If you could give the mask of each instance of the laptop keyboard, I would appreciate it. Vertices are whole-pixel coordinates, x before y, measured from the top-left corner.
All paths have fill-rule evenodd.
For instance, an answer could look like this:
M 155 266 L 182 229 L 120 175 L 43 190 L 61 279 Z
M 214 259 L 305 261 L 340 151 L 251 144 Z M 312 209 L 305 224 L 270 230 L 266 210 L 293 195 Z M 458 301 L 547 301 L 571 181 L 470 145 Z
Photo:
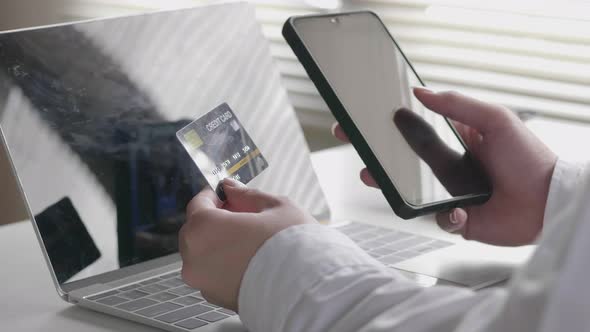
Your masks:
M 193 330 L 211 323 L 225 319 L 236 314 L 235 312 L 225 309 L 210 303 L 206 302 L 199 291 L 188 286 L 182 281 L 179 270 L 116 289 L 86 298 L 88 300 L 146 317 L 161 322 L 168 323 L 187 330 Z
M 187 330 L 194 330 L 214 322 L 229 318 L 237 313 L 206 302 L 199 291 L 188 286 L 182 281 L 179 270 L 86 298 L 92 301 L 161 322 L 168 323 Z M 335 228 L 349 237 L 372 256 L 384 264 L 391 267 L 397 263 L 435 250 L 453 245 L 453 243 L 439 240 L 432 238 L 360 223 L 353 223 Z
M 339 227 L 335 228 L 348 236 L 370 255 L 385 265 L 391 267 L 400 262 L 409 259 L 417 257 L 435 250 L 451 246 L 453 243 L 419 235 L 360 223 L 352 223 Z

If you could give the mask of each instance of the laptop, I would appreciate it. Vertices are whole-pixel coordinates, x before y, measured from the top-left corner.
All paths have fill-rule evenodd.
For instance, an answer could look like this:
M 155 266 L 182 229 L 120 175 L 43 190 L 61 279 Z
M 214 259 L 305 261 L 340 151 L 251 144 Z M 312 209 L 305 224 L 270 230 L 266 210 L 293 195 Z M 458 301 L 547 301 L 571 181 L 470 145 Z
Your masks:
M 330 222 L 330 210 L 309 158 L 309 150 L 270 54 L 269 45 L 256 21 L 253 7 L 245 3 L 233 3 L 5 32 L 0 34 L 0 123 L 3 147 L 10 157 L 11 164 L 58 294 L 66 302 L 170 331 L 244 331 L 236 313 L 206 302 L 198 290 L 186 286 L 180 276 L 181 261 L 178 254 L 177 233 L 183 222 L 186 203 L 208 183 L 176 138 L 177 131 L 221 104 L 229 105 L 268 162 L 268 167 L 248 185 L 274 194 L 287 196 L 318 219 L 345 233 L 377 259 L 426 284 L 448 283 L 476 288 L 507 278 L 508 271 L 487 271 L 483 277 L 467 279 L 461 273 L 440 279 L 440 271 L 420 272 L 420 268 L 432 266 L 424 257 L 434 257 L 441 252 L 460 252 L 461 244 L 396 229 L 394 223 L 386 229 L 360 222 Z

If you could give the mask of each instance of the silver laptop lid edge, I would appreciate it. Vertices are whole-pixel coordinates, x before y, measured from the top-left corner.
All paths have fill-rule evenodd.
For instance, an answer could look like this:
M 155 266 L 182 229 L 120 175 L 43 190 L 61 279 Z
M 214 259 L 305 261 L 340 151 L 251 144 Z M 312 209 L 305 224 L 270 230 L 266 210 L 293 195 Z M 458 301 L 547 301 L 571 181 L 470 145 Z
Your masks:
M 5 136 L 1 124 L 0 127 L 0 141 L 5 152 L 7 160 L 10 165 L 10 169 L 17 185 L 17 189 L 24 203 L 29 219 L 29 223 L 32 225 L 46 264 L 58 294 L 61 298 L 67 301 L 67 293 L 60 285 L 55 274 L 50 261 L 49 256 L 43 243 L 43 240 L 34 219 L 34 215 L 31 209 L 25 192 L 22 186 L 21 181 L 17 173 L 10 151 L 10 149 L 5 139 Z

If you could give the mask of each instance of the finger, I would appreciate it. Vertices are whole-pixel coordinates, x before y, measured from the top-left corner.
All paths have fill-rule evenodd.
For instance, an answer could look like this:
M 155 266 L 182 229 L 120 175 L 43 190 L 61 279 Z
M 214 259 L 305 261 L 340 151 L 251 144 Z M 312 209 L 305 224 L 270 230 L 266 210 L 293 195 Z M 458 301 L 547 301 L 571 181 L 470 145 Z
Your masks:
M 451 121 L 452 125 L 454 126 L 457 132 L 464 141 L 466 141 L 469 139 L 471 128 L 468 126 L 462 123 L 452 120 Z
M 366 169 L 362 169 L 360 173 L 360 177 L 362 181 L 365 185 L 377 188 L 379 188 L 379 186 L 372 176 L 368 170 L 368 169 L 364 168 Z
M 467 211 L 461 208 L 455 208 L 453 210 L 437 214 L 436 219 L 438 224 L 440 228 L 450 233 L 459 234 L 464 235 L 468 219 L 468 215 Z
M 257 213 L 269 208 L 275 207 L 280 203 L 279 199 L 274 196 L 249 188 L 240 182 L 230 178 L 226 178 L 223 182 L 224 190 L 227 198 L 225 208 L 230 211 L 235 212 Z
M 491 127 L 496 125 L 503 117 L 504 112 L 501 107 L 489 104 L 460 94 L 455 92 L 446 92 L 436 93 L 430 90 L 416 86 L 413 91 L 415 96 L 429 109 L 441 115 L 460 122 L 478 130 L 480 133 L 485 134 Z
M 207 302 L 215 305 L 222 306 L 220 302 L 214 297 L 210 295 L 208 291 L 204 290 L 201 290 L 201 295 L 206 302 L 207 300 Z
M 344 142 L 350 142 L 349 138 L 348 137 L 342 128 L 338 123 L 334 123 L 332 126 L 331 131 L 333 135 L 334 136 L 338 139 Z
M 473 136 L 472 132 L 477 132 L 472 128 L 462 123 L 452 120 L 450 120 L 450 121 L 458 134 L 466 145 L 468 149 L 472 151 L 476 147 L 472 146 Z
M 206 188 L 194 197 L 188 204 L 186 209 L 189 216 L 193 214 L 198 211 L 206 209 L 217 209 L 222 207 L 223 203 L 214 192 L 210 188 Z

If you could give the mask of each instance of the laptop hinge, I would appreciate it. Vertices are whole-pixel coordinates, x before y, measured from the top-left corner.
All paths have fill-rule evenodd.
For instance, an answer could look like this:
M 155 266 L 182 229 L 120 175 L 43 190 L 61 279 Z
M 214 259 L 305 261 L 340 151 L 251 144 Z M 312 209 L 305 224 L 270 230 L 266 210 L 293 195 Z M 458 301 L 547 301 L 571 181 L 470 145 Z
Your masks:
M 76 303 L 74 302 L 87 296 L 121 287 L 125 285 L 130 284 L 172 271 L 178 270 L 181 266 L 181 262 L 175 262 L 175 263 L 140 273 L 116 280 L 106 283 L 99 283 L 73 290 L 69 292 L 69 302 Z

